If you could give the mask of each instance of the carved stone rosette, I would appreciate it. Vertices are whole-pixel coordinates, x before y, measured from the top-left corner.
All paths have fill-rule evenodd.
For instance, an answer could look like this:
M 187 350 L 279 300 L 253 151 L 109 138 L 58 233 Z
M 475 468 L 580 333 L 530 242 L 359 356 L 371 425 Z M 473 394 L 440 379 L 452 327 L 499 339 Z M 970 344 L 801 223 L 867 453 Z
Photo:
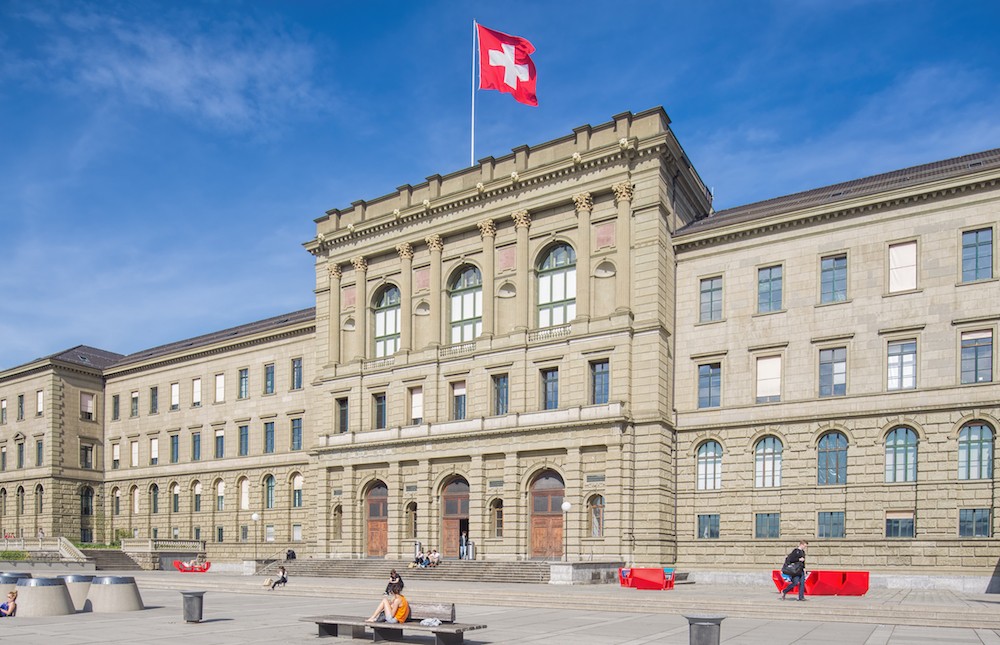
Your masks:
M 412 245 L 408 243 L 397 244 L 395 248 L 401 259 L 412 260 L 414 256 Z
M 340 279 L 342 276 L 342 272 L 341 268 L 339 264 L 333 263 L 327 264 L 327 269 L 330 277 L 336 279 Z
M 358 256 L 350 260 L 355 269 L 360 272 L 366 272 L 368 267 L 367 259 L 362 256 Z
M 628 181 L 617 183 L 612 186 L 617 203 L 618 202 L 625 201 L 631 201 L 634 193 L 634 185 Z
M 512 213 L 511 216 L 515 224 L 515 228 L 529 228 L 531 224 L 531 218 L 529 212 L 526 210 L 519 210 Z
M 493 219 L 488 219 L 476 223 L 480 231 L 481 237 L 495 237 L 496 233 L 496 225 Z
M 592 211 L 593 207 L 593 198 L 590 192 L 586 192 L 574 196 L 573 199 L 576 211 Z
M 443 240 L 439 234 L 433 234 L 425 237 L 425 242 L 432 251 L 436 251 L 440 252 L 443 251 Z

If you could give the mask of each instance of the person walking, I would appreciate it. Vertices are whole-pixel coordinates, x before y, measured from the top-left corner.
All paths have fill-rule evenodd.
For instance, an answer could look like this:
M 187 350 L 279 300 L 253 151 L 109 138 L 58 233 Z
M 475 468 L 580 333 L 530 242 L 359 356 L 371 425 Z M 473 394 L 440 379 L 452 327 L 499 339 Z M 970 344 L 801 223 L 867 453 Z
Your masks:
M 805 601 L 804 595 L 805 591 L 804 580 L 805 582 L 805 560 L 808 543 L 803 540 L 799 542 L 798 547 L 792 550 L 786 557 L 781 570 L 783 576 L 789 579 L 788 585 L 781 591 L 780 600 L 784 600 L 786 595 L 798 585 L 798 601 Z

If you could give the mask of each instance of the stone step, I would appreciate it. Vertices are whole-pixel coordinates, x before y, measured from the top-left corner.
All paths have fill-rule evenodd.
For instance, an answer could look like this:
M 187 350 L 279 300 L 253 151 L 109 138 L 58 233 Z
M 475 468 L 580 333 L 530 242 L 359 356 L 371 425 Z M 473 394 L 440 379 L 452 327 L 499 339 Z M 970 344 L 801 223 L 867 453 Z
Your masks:
M 82 553 L 95 564 L 96 571 L 138 571 L 143 570 L 135 561 L 122 551 L 115 549 L 81 549 Z
M 438 567 L 422 568 L 408 568 L 409 562 L 400 560 L 348 560 L 304 559 L 272 563 L 263 569 L 262 573 L 272 573 L 280 566 L 285 566 L 291 576 L 304 576 L 349 578 L 388 578 L 389 571 L 394 568 L 405 578 L 450 581 L 469 581 L 486 580 L 503 583 L 548 583 L 550 574 L 548 562 L 502 562 L 445 560 Z

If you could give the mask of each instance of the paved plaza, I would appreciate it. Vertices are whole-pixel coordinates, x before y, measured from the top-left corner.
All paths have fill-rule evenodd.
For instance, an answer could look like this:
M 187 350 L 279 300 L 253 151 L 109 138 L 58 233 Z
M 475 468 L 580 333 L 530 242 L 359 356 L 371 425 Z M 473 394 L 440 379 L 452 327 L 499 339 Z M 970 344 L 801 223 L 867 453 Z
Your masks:
M 406 594 L 412 601 L 448 599 L 456 603 L 459 622 L 487 623 L 488 629 L 467 634 L 469 645 L 520 643 L 572 644 L 576 645 L 664 643 L 687 644 L 689 636 L 685 613 L 720 613 L 728 616 L 722 625 L 722 643 L 756 645 L 815 644 L 862 645 L 898 645 L 924 643 L 1000 645 L 1000 599 L 994 596 L 900 590 L 874 590 L 864 598 L 816 597 L 807 602 L 781 601 L 768 589 L 685 584 L 672 591 L 636 591 L 608 585 L 578 587 L 422 582 L 416 572 L 406 577 Z M 201 575 L 152 572 L 135 575 L 147 609 L 140 612 L 0 620 L 0 639 L 17 644 L 180 643 L 187 645 L 221 645 L 251 643 L 291 643 L 316 641 L 316 626 L 299 621 L 300 617 L 330 613 L 359 615 L 371 613 L 385 581 L 320 578 L 291 578 L 288 587 L 271 592 L 262 585 L 262 578 L 209 574 Z M 181 589 L 206 589 L 203 623 L 183 622 Z M 406 639 L 414 643 L 433 643 L 433 637 L 415 634 Z

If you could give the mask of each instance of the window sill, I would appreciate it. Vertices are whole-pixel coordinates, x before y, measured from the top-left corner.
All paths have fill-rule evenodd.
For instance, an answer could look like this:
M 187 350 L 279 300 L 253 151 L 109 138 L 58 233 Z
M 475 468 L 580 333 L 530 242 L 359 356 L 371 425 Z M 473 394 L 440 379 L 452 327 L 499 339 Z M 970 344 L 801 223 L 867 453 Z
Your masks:
M 891 297 L 908 295 L 915 294 L 919 294 L 923 292 L 923 288 L 917 288 L 915 289 L 905 290 L 893 292 L 887 292 L 882 295 L 883 298 L 887 298 Z
M 764 312 L 757 312 L 752 315 L 752 318 L 769 316 L 779 314 L 787 313 L 787 309 L 783 308 L 781 309 L 772 311 Z
M 849 299 L 827 302 L 820 302 L 813 306 L 816 308 L 821 308 L 834 306 L 839 305 L 849 304 L 853 302 L 853 299 L 847 298 Z
M 704 321 L 700 320 L 693 325 L 696 327 L 713 325 L 718 324 L 722 324 L 727 322 L 727 318 L 722 318 L 715 320 L 708 320 Z
M 958 282 L 954 285 L 957 287 L 961 287 L 977 285 L 993 283 L 1000 281 L 1000 278 L 995 277 L 965 282 Z

